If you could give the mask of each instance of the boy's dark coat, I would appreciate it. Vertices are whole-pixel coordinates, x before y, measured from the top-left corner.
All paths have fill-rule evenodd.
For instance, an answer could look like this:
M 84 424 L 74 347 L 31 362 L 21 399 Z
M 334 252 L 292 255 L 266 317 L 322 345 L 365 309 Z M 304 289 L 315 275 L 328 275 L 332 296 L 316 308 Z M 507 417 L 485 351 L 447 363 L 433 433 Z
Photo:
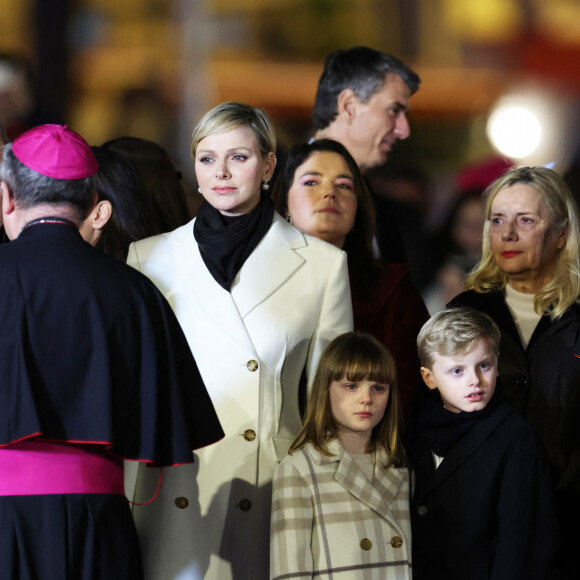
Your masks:
M 415 580 L 475 580 L 491 578 L 495 580 L 531 580 L 544 578 L 554 551 L 556 530 L 550 477 L 543 460 L 539 455 L 532 431 L 511 409 L 508 404 L 503 403 L 491 414 L 483 417 L 447 455 L 436 471 L 431 450 L 418 435 L 412 442 L 409 451 L 414 467 L 415 488 L 411 508 L 413 543 L 413 572 Z

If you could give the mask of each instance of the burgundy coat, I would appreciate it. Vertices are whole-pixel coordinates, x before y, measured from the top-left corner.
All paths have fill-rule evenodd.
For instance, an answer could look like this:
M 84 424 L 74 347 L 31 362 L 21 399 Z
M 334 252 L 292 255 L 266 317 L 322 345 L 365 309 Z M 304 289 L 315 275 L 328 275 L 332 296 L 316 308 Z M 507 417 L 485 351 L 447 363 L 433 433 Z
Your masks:
M 350 276 L 355 331 L 370 333 L 387 347 L 395 359 L 397 370 L 397 379 L 405 423 L 410 419 L 416 394 L 423 384 L 417 352 L 416 339 L 421 326 L 429 319 L 429 314 L 419 293 L 412 282 L 406 264 L 385 264 L 385 269 L 368 299 L 363 299 L 356 281 Z

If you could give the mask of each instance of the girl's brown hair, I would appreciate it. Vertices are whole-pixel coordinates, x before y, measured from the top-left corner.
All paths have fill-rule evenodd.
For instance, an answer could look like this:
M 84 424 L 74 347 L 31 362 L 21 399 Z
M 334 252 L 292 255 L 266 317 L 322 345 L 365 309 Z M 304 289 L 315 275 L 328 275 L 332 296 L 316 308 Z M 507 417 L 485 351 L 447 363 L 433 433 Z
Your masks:
M 396 382 L 396 369 L 393 357 L 384 345 L 369 334 L 350 332 L 341 335 L 332 340 L 322 354 L 316 371 L 308 401 L 304 425 L 289 450 L 290 455 L 310 442 L 321 453 L 328 456 L 332 455 L 326 447 L 327 443 L 337 438 L 339 433 L 339 426 L 332 414 L 329 394 L 331 383 L 345 378 L 353 382 L 369 380 L 390 385 L 389 399 L 383 418 L 373 429 L 367 449 L 367 453 L 385 452 L 388 458 L 385 468 L 391 465 L 398 466 L 404 465 L 404 453 L 399 434 L 400 405 Z

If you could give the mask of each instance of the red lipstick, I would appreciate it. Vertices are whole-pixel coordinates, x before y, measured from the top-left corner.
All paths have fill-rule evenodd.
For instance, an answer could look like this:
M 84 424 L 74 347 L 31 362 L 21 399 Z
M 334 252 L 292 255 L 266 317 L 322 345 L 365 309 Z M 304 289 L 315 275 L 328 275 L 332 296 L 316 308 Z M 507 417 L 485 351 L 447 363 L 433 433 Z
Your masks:
M 522 252 L 520 251 L 505 251 L 500 255 L 505 258 L 512 258 L 518 255 L 522 254 Z

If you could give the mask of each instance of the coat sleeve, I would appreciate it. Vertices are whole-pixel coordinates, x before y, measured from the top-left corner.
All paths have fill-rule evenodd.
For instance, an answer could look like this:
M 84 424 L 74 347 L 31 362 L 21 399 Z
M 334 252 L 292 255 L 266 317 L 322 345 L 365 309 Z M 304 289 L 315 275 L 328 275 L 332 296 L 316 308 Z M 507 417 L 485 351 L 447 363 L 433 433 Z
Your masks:
M 497 508 L 498 524 L 498 542 L 492 570 L 490 580 L 542 580 L 546 578 L 554 553 L 557 530 L 551 481 L 545 462 L 535 449 L 535 445 L 518 445 L 514 449 L 508 462 L 502 480 Z M 531 435 L 525 440 L 530 441 Z
M 313 521 L 314 513 L 310 487 L 294 465 L 287 459 L 278 466 L 274 476 L 273 483 L 270 547 L 270 578 L 274 580 L 282 577 L 285 579 L 298 578 L 302 579 L 312 577 L 313 569 L 313 561 L 311 548 Z
M 353 330 L 353 317 L 351 296 L 346 257 L 346 253 L 341 252 L 335 261 L 328 277 L 318 321 L 310 343 L 307 365 L 307 373 L 308 385 L 311 385 L 321 353 L 332 339 L 341 334 Z

